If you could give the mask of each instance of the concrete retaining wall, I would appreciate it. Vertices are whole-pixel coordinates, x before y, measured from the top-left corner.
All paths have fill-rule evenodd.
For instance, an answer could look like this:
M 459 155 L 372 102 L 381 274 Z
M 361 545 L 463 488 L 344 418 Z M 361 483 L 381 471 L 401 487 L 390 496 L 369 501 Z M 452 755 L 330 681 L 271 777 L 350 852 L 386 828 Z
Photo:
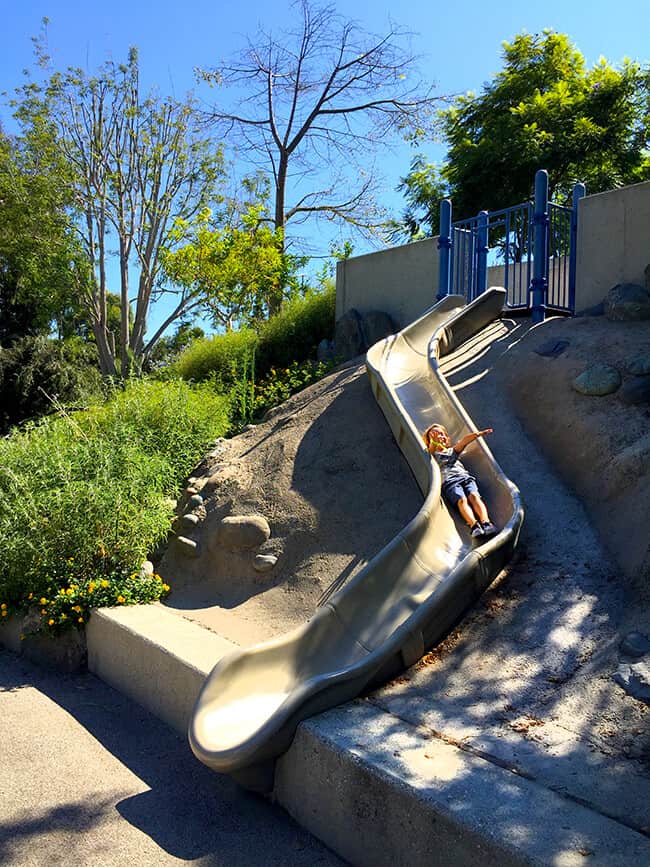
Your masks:
M 587 197 L 580 202 L 578 217 L 578 240 L 576 306 L 577 311 L 600 303 L 611 287 L 622 282 L 632 282 L 644 285 L 645 280 L 644 271 L 650 262 L 650 181 Z
M 581 199 L 579 207 L 578 230 L 576 308 L 578 312 L 601 302 L 611 287 L 620 282 L 645 283 L 644 270 L 650 262 L 650 181 Z M 372 310 L 383 310 L 389 313 L 401 328 L 420 316 L 434 303 L 438 288 L 439 256 L 436 237 L 352 258 L 337 263 L 336 319 L 353 307 L 363 313 Z M 488 286 L 504 285 L 504 266 L 495 266 L 488 269 Z M 509 292 L 509 302 L 521 303 L 522 292 Z M 563 259 L 557 266 L 564 268 Z

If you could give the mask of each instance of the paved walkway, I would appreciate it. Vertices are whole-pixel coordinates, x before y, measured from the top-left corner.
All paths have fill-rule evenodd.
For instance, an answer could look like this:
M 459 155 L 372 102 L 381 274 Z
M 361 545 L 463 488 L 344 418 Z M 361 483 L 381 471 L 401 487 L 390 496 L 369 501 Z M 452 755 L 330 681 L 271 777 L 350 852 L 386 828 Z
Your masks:
M 186 864 L 237 867 L 296 865 L 327 867 L 344 863 L 288 817 L 283 810 L 238 788 L 231 780 L 213 774 L 194 759 L 185 740 L 159 721 L 90 674 L 64 676 L 45 672 L 7 651 L 0 651 L 0 863 L 5 867 L 60 867 L 71 865 L 94 867 L 142 867 Z

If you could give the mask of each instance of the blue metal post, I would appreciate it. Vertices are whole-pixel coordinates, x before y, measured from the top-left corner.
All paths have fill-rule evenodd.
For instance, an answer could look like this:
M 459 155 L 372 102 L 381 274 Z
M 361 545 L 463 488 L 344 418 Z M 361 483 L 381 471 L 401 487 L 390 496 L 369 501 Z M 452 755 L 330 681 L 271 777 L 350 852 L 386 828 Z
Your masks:
M 488 243 L 488 211 L 483 210 L 478 213 L 477 226 L 477 262 L 475 298 L 487 290 L 487 256 L 489 248 Z
M 451 233 L 452 203 L 450 199 L 443 199 L 440 205 L 440 228 L 438 240 L 439 260 L 439 283 L 438 287 L 437 300 L 440 300 L 450 293 L 450 271 L 452 242 Z
M 586 195 L 586 188 L 584 183 L 575 183 L 573 190 L 572 210 L 571 215 L 569 266 L 569 307 L 572 314 L 575 314 L 575 298 L 576 282 L 577 260 L 577 241 L 578 219 L 578 207 L 580 199 Z
M 544 321 L 546 313 L 546 305 L 548 286 L 548 232 L 549 224 L 548 201 L 548 174 L 546 170 L 537 170 L 535 177 L 535 195 L 533 220 L 534 226 L 534 252 L 532 288 L 532 323 L 538 323 Z

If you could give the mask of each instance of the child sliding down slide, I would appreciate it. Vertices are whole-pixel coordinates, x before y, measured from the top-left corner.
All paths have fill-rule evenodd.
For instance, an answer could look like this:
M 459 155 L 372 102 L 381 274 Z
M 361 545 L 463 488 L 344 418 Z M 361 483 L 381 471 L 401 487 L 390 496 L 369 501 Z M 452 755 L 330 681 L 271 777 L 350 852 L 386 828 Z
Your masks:
M 453 445 L 445 427 L 439 424 L 433 424 L 424 432 L 423 437 L 427 449 L 440 466 L 442 478 L 442 496 L 448 506 L 457 508 L 470 529 L 473 538 L 494 536 L 499 530 L 491 523 L 486 506 L 480 495 L 476 480 L 467 470 L 459 460 L 460 453 L 472 442 L 492 432 L 492 428 L 467 434 Z

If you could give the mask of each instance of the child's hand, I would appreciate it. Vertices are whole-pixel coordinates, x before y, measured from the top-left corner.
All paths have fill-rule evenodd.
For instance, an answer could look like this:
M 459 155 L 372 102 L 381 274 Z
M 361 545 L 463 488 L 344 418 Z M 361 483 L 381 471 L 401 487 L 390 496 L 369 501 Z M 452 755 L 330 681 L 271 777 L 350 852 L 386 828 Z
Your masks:
M 480 437 L 484 436 L 493 432 L 493 428 L 489 428 L 481 431 L 477 431 L 476 434 L 477 438 Z

